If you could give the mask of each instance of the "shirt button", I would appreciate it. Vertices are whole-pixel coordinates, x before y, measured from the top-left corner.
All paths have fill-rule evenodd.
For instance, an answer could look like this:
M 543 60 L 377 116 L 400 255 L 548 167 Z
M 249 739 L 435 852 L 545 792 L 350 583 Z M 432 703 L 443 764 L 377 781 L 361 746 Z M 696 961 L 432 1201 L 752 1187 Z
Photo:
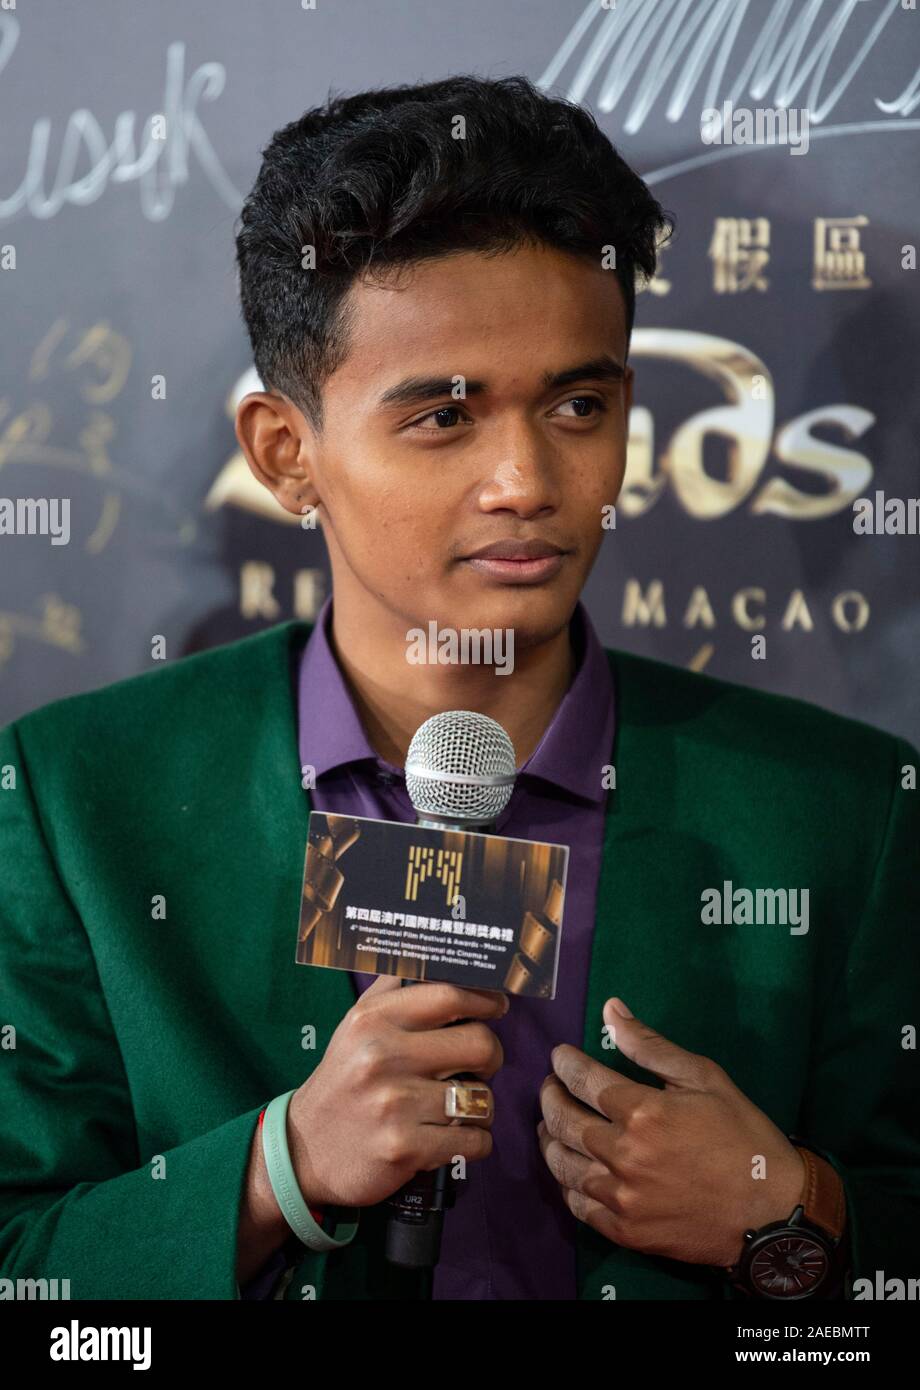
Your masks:
M 390 772 L 381 770 L 377 775 L 379 781 L 387 785 L 393 784 L 394 776 Z

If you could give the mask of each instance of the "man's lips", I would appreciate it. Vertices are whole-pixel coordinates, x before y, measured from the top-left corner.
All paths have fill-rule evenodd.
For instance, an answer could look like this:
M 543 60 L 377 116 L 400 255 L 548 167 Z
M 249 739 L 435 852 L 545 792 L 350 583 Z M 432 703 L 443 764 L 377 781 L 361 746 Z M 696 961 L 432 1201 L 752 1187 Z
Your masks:
M 534 540 L 507 540 L 494 542 L 463 558 L 470 559 L 493 559 L 518 561 L 540 559 L 564 553 L 561 548 L 549 542 Z
M 567 552 L 548 542 L 507 540 L 493 543 L 466 557 L 464 562 L 482 574 L 500 582 L 532 584 L 541 582 L 554 576 L 563 565 Z

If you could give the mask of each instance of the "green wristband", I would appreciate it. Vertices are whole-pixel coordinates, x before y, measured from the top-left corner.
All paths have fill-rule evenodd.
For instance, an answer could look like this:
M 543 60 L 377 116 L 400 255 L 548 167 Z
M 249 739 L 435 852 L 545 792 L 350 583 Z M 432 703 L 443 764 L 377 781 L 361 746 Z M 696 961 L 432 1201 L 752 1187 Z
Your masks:
M 272 1190 L 287 1223 L 302 1243 L 313 1251 L 329 1251 L 343 1247 L 351 1242 L 358 1230 L 358 1220 L 350 1221 L 336 1220 L 335 1235 L 330 1235 L 323 1231 L 313 1218 L 299 1188 L 288 1148 L 286 1122 L 288 1106 L 296 1091 L 292 1090 L 273 1099 L 266 1109 L 262 1126 L 262 1146 Z M 357 1211 L 345 1207 L 345 1211 Z

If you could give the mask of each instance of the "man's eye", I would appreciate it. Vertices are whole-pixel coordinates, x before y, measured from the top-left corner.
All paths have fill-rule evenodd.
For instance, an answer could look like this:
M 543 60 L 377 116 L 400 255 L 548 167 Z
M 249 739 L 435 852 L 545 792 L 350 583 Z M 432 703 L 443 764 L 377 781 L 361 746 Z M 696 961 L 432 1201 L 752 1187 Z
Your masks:
M 413 429 L 423 428 L 423 421 L 446 416 L 457 416 L 461 413 L 458 406 L 443 406 L 431 412 L 427 415 L 412 423 L 408 428 Z M 434 426 L 424 426 L 424 432 L 438 432 L 457 422 L 452 420 L 446 420 L 442 418 L 439 423 Z
M 603 413 L 607 408 L 606 402 L 600 398 L 589 396 L 572 397 L 562 405 L 586 405 L 593 406 L 599 412 Z M 591 413 L 577 411 L 574 418 L 591 418 Z
M 424 432 L 441 432 L 459 423 L 473 423 L 469 421 L 464 421 L 459 407 L 452 405 L 445 405 L 434 410 L 411 424 L 407 428 Z M 575 414 L 568 418 L 591 418 L 594 413 L 604 413 L 607 409 L 607 404 L 603 399 L 592 396 L 576 396 L 561 404 L 568 406 L 579 407 L 594 407 L 588 410 L 576 409 Z M 426 425 L 425 422 L 430 420 L 435 421 L 435 425 Z

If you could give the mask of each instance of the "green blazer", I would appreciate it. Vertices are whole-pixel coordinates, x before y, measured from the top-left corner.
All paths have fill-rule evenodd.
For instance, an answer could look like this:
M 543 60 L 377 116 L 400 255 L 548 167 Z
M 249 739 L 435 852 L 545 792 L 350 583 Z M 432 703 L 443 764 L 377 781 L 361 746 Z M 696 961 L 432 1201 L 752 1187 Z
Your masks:
M 308 1076 L 355 998 L 348 973 L 294 964 L 309 797 L 301 786 L 292 672 L 310 625 L 289 621 L 239 641 L 34 711 L 0 732 L 0 1278 L 70 1279 L 71 1298 L 234 1299 L 238 1203 L 254 1127 L 261 1107 Z M 682 1046 L 713 1058 L 780 1128 L 811 1140 L 844 1178 L 857 1277 L 920 1275 L 920 1119 L 917 1054 L 906 1031 L 920 1023 L 920 792 L 902 787 L 901 767 L 920 762 L 912 747 L 859 721 L 619 651 L 608 651 L 618 698 L 615 745 L 597 756 L 617 769 L 609 798 L 583 1042 L 586 1053 L 638 1080 L 659 1084 L 622 1055 L 603 1048 L 602 1004 L 615 991 L 650 1025 Z M 621 1249 L 580 1222 L 576 1229 L 580 1299 L 732 1299 L 714 1270 Z M 364 1209 L 354 1243 L 329 1255 L 305 1252 L 286 1298 L 418 1298 L 416 1275 L 391 1268 L 381 1257 L 384 1207 Z M 802 935 L 779 925 L 702 925 L 701 893 L 727 880 L 738 886 L 810 889 L 810 928 Z

